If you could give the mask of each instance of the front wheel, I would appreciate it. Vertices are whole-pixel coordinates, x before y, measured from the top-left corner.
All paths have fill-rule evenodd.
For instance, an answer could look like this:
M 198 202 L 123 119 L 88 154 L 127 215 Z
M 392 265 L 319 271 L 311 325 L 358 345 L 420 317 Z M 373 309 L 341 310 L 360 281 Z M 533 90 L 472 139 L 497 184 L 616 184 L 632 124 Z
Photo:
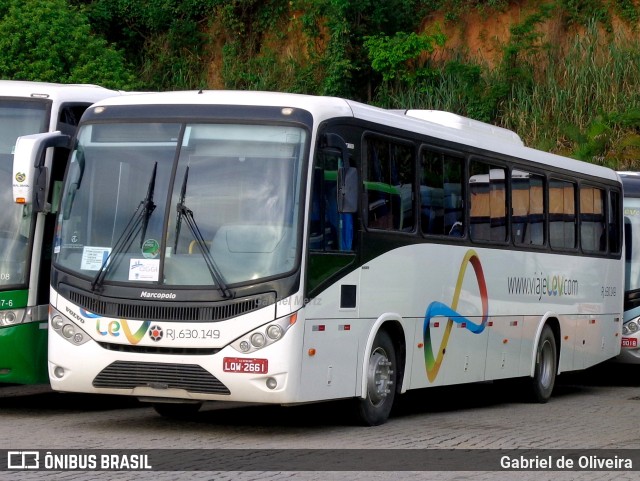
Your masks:
M 397 362 L 394 345 L 386 331 L 379 331 L 374 340 L 368 361 L 367 372 L 367 390 L 365 399 L 357 399 L 357 412 L 360 420 L 364 425 L 373 426 L 385 423 L 389 416 L 395 399 L 397 372 Z
M 531 400 L 535 402 L 546 403 L 550 398 L 554 387 L 557 371 L 557 350 L 554 332 L 549 326 L 545 325 L 542 331 L 539 341 L 536 353 L 536 362 L 534 375 L 530 380 L 530 388 Z

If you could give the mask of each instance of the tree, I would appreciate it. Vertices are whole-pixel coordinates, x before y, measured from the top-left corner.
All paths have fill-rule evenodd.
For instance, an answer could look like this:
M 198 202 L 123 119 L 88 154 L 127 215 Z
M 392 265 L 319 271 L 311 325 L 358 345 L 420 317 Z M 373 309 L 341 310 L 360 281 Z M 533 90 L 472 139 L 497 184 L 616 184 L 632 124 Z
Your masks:
M 88 19 L 83 12 L 69 4 L 67 0 L 41 0 L 35 1 L 13 0 L 0 0 L 0 26 L 0 77 L 6 79 L 58 82 L 63 83 L 95 83 L 109 88 L 136 89 L 138 84 L 134 75 L 126 64 L 122 53 L 111 46 L 102 38 L 93 34 Z

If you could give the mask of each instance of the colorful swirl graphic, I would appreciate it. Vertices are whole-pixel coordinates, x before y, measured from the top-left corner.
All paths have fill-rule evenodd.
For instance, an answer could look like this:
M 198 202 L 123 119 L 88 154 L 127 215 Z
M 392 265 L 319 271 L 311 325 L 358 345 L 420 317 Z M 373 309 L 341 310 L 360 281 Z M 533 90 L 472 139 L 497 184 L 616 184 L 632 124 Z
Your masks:
M 425 315 L 423 328 L 424 350 L 425 364 L 427 376 L 430 382 L 434 381 L 437 376 L 441 366 L 448 342 L 453 323 L 464 324 L 464 327 L 473 333 L 478 334 L 485 329 L 488 317 L 488 300 L 486 283 L 479 258 L 475 250 L 468 250 L 461 264 L 452 301 L 450 307 L 440 302 L 434 301 L 427 308 Z M 477 280 L 482 304 L 482 320 L 480 324 L 473 323 L 468 319 L 456 312 L 466 270 L 468 263 L 472 264 Z M 435 357 L 431 338 L 430 324 L 433 317 L 448 317 L 447 323 L 442 341 Z

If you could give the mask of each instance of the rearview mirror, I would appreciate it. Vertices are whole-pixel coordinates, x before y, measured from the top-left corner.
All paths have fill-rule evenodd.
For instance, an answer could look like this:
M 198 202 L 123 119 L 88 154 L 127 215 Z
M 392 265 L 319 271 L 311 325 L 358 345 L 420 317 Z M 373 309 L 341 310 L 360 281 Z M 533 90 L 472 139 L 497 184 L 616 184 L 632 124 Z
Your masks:
M 45 152 L 50 147 L 68 147 L 71 138 L 58 132 L 47 133 L 30 135 L 19 137 L 16 143 L 13 162 L 13 197 L 15 203 L 26 205 L 33 204 L 33 212 L 41 212 L 47 209 L 46 201 L 48 182 L 48 170 L 45 166 Z

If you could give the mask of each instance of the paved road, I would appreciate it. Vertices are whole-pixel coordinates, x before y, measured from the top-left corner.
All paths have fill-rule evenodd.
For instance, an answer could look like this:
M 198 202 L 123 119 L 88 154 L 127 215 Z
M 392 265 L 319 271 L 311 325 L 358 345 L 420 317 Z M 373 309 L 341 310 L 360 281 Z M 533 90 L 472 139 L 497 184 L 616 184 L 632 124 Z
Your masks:
M 545 405 L 522 403 L 518 391 L 489 384 L 434 389 L 406 395 L 386 425 L 366 429 L 351 423 L 347 404 L 342 402 L 292 407 L 232 405 L 218 404 L 207 407 L 193 419 L 181 422 L 161 418 L 149 407 L 129 398 L 54 393 L 41 388 L 0 387 L 0 449 L 264 449 L 484 449 L 640 449 L 637 414 L 640 409 L 640 367 L 611 365 L 578 375 L 562 376 L 551 401 Z M 474 472 L 470 471 L 424 472 L 266 472 L 122 472 L 98 473 L 66 472 L 0 473 L 1 479 L 110 479 L 121 480 L 208 479 L 215 480 L 238 479 L 457 479 L 461 480 L 518 479 L 637 479 L 640 472 L 557 472 Z

